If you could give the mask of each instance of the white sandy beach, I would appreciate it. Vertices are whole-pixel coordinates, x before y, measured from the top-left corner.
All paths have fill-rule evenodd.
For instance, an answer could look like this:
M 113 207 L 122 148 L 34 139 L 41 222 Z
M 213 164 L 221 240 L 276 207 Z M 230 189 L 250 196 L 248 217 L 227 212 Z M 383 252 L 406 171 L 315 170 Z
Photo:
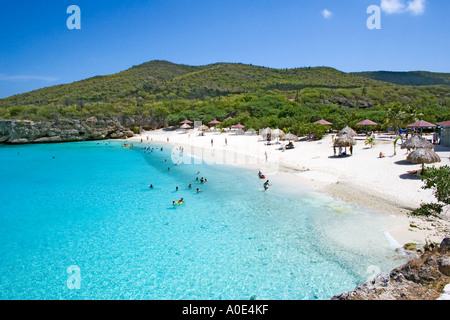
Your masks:
M 292 187 L 299 186 L 323 193 L 347 202 L 368 207 L 389 215 L 392 221 L 389 232 L 399 244 L 415 242 L 421 245 L 427 240 L 439 243 L 445 237 L 450 235 L 450 222 L 449 213 L 444 214 L 441 219 L 412 218 L 406 214 L 416 208 L 423 202 L 434 202 L 434 197 L 431 190 L 422 190 L 423 183 L 421 179 L 407 173 L 407 171 L 420 169 L 421 165 L 406 162 L 406 150 L 402 150 L 398 142 L 395 156 L 393 141 L 379 134 L 373 149 L 364 145 L 364 138 L 358 139 L 358 143 L 353 149 L 353 156 L 345 157 L 333 157 L 332 136 L 327 134 L 321 141 L 307 141 L 295 142 L 295 150 L 280 150 L 281 146 L 286 143 L 267 145 L 258 135 L 237 135 L 233 133 L 206 132 L 202 137 L 197 130 L 191 130 L 187 133 L 180 131 L 166 131 L 162 129 L 143 133 L 127 140 L 131 142 L 158 143 L 168 143 L 174 147 L 183 147 L 184 151 L 211 162 L 241 165 L 257 170 L 261 170 L 272 183 L 288 185 Z M 437 146 L 436 151 L 442 161 L 433 165 L 437 166 L 450 165 L 450 149 Z M 385 158 L 379 158 L 380 151 L 384 154 Z M 173 160 L 184 161 L 178 158 Z

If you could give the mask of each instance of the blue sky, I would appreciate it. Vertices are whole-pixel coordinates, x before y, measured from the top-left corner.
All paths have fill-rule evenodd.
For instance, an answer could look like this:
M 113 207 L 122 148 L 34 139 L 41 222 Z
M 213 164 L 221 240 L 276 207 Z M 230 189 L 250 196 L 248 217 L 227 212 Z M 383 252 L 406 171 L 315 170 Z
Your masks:
M 115 73 L 144 62 L 159 59 L 183 64 L 200 65 L 218 62 L 238 62 L 277 68 L 287 68 L 311 66 L 329 66 L 345 72 L 386 70 L 397 71 L 423 70 L 437 72 L 450 72 L 450 1 L 446 0 L 212 0 L 161 0 L 133 1 L 57 0 L 43 1 L 3 0 L 0 9 L 0 98 L 48 86 L 77 81 L 94 76 Z M 365 23 L 370 16 L 366 11 L 371 4 L 381 7 L 381 30 L 369 30 Z M 78 5 L 81 10 L 81 30 L 69 30 L 65 23 L 70 16 L 66 11 L 70 5 Z

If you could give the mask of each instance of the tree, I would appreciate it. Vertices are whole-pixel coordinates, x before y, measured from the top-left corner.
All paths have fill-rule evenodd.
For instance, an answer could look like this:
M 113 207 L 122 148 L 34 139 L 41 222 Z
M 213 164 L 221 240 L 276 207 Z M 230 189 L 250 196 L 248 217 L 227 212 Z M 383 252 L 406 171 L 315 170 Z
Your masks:
M 389 103 L 385 115 L 385 125 L 388 125 L 394 127 L 396 133 L 400 132 L 399 131 L 400 127 L 406 127 L 407 124 L 418 120 L 421 115 L 417 110 L 410 106 L 402 106 L 397 103 Z
M 398 135 L 394 141 L 393 143 L 394 147 L 394 155 L 396 155 L 396 145 L 399 139 L 401 139 L 401 135 Z
M 366 144 L 364 145 L 370 145 L 371 147 L 371 148 L 376 144 L 375 141 L 375 136 L 373 133 L 371 136 L 367 135 L 366 139 L 364 143 Z
M 434 167 L 425 168 L 423 171 L 423 177 L 425 184 L 422 189 L 434 189 L 434 195 L 438 203 L 429 203 L 423 204 L 417 209 L 412 212 L 411 215 L 420 216 L 429 216 L 435 214 L 439 214 L 443 212 L 445 208 L 450 205 L 450 167 L 446 165 L 438 169 Z

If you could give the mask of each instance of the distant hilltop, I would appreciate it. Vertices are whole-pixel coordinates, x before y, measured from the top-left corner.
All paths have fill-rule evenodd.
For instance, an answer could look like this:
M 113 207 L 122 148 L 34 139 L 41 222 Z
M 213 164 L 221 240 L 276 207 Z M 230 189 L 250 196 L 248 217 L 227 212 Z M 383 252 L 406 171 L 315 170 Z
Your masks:
M 233 94 L 273 90 L 287 91 L 298 90 L 308 87 L 341 88 L 372 87 L 379 87 L 391 84 L 416 86 L 443 85 L 450 85 L 450 73 L 436 73 L 420 71 L 408 72 L 394 72 L 384 71 L 347 73 L 328 67 L 308 67 L 285 69 L 277 69 L 238 63 L 218 63 L 201 66 L 192 66 L 173 63 L 161 60 L 155 60 L 131 67 L 127 70 L 114 74 L 94 77 L 68 84 L 52 86 L 5 98 L 0 100 L 0 107 L 7 107 L 17 105 L 35 105 L 50 104 L 67 105 L 79 102 L 116 102 L 126 97 L 132 97 L 140 94 L 144 100 L 148 97 L 160 100 L 177 98 L 196 99 Z

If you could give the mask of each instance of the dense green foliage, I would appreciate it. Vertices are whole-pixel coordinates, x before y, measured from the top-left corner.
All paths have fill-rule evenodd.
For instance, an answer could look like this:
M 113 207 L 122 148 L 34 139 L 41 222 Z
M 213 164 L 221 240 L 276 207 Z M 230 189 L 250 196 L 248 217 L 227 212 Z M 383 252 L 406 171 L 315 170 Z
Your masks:
M 421 215 L 428 216 L 434 214 L 441 214 L 445 207 L 450 205 L 450 166 L 443 166 L 439 168 L 432 167 L 424 169 L 423 176 L 425 183 L 425 185 L 421 188 L 426 189 L 434 189 L 434 195 L 438 203 L 432 203 L 422 204 L 419 208 L 412 212 L 412 215 Z
M 312 124 L 322 118 L 332 122 L 334 129 L 340 129 L 347 125 L 357 129 L 356 123 L 367 118 L 379 123 L 378 129 L 405 127 L 407 123 L 421 117 L 431 122 L 450 120 L 450 86 L 401 86 L 371 79 L 363 74 L 349 74 L 327 67 L 287 69 L 275 69 L 241 64 L 221 63 L 204 66 L 193 66 L 179 65 L 164 61 L 151 61 L 116 74 L 95 77 L 65 85 L 61 85 L 40 89 L 0 100 L 0 119 L 25 119 L 37 121 L 52 121 L 57 118 L 65 119 L 130 115 L 149 115 L 168 125 L 176 125 L 183 119 L 199 120 L 205 123 L 215 119 L 222 121 L 222 127 L 239 123 L 256 130 L 266 127 L 275 127 L 301 135 L 314 132 L 318 138 L 329 128 Z M 443 79 L 449 78 L 447 74 L 442 74 Z M 228 116 L 234 119 L 224 121 Z
M 434 73 L 422 71 L 406 72 L 376 71 L 378 72 L 366 72 L 354 73 L 354 74 L 367 77 L 375 80 L 393 83 L 393 84 L 404 85 L 424 86 L 435 85 L 450 85 L 450 74 L 446 73 Z

